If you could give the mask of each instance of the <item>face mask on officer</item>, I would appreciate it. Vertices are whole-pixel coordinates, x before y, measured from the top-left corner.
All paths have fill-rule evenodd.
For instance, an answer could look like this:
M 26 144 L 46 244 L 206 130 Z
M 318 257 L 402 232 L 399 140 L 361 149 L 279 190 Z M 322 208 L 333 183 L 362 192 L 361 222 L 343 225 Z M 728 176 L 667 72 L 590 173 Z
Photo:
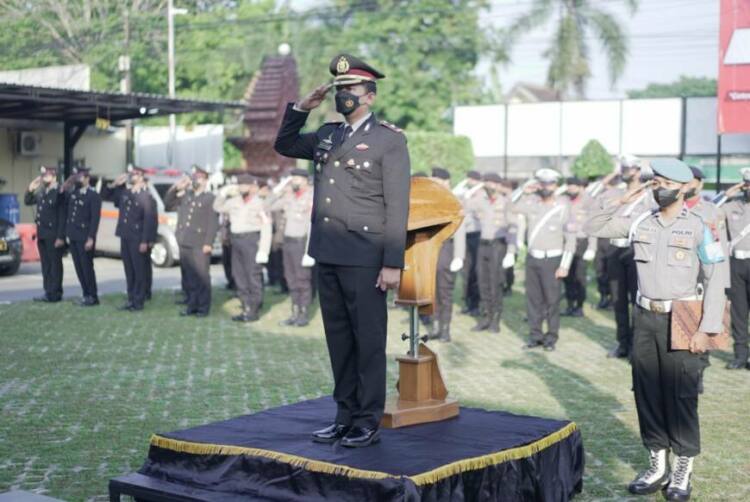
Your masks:
M 750 186 L 746 185 L 745 185 L 742 190 L 745 202 L 750 202 Z
M 653 195 L 655 200 L 657 204 L 660 208 L 664 208 L 669 206 L 678 200 L 680 193 L 680 189 L 676 188 L 667 188 L 661 187 L 653 191 Z
M 546 185 L 542 185 L 537 191 L 538 195 L 543 198 L 547 198 L 553 195 L 555 191 L 555 187 L 554 186 Z
M 244 197 L 249 195 L 251 191 L 251 189 L 250 185 L 242 184 L 238 186 L 239 193 Z
M 336 110 L 343 115 L 347 116 L 354 112 L 360 105 L 359 96 L 345 90 L 341 90 L 336 93 L 335 98 Z
M 632 181 L 636 178 L 636 170 L 634 169 L 628 168 L 628 169 L 622 171 L 621 177 L 622 181 L 626 183 L 630 183 Z

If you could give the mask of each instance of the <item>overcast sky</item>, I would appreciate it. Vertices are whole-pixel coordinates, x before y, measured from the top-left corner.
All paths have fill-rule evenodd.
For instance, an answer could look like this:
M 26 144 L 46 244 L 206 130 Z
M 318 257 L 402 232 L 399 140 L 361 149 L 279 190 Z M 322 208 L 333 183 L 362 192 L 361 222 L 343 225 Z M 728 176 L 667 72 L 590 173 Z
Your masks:
M 719 0 L 640 0 L 640 5 L 636 15 L 631 15 L 620 0 L 592 0 L 595 5 L 616 15 L 622 21 L 630 40 L 630 53 L 625 72 L 613 90 L 610 85 L 605 59 L 595 39 L 590 40 L 593 53 L 592 76 L 588 84 L 587 97 L 594 99 L 624 96 L 626 90 L 641 88 L 652 82 L 670 82 L 676 80 L 680 75 L 716 77 L 718 69 L 718 44 Z M 544 83 L 546 79 L 547 61 L 542 57 L 554 27 L 551 23 L 524 37 L 512 54 L 512 62 L 501 70 L 500 76 L 503 90 L 507 92 L 517 81 Z M 516 17 L 529 9 L 532 0 L 488 0 L 493 4 L 492 12 L 484 17 L 483 22 L 499 26 L 507 25 Z M 324 0 L 292 0 L 292 6 L 300 10 L 321 5 Z

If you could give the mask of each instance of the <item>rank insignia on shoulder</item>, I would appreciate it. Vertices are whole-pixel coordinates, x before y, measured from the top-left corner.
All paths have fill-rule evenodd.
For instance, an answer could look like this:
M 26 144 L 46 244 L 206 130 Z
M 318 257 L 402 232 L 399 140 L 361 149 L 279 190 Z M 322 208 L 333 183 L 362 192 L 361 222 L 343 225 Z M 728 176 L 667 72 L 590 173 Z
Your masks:
M 380 121 L 380 124 L 394 131 L 394 132 L 403 133 L 403 130 L 393 124 L 390 123 L 386 121 Z
M 355 148 L 360 151 L 365 151 L 369 149 L 369 145 L 368 145 L 364 143 L 357 144 Z

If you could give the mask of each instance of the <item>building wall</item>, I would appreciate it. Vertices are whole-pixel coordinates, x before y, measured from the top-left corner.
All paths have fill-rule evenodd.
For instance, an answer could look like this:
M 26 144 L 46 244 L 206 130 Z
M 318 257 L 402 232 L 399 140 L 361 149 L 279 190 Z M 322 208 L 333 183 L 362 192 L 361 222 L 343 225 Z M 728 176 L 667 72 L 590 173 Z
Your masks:
M 30 127 L 0 126 L 0 178 L 6 180 L 6 184 L 0 187 L 0 193 L 17 193 L 21 207 L 21 223 L 33 222 L 33 208 L 23 206 L 23 195 L 28 185 L 39 173 L 40 165 L 57 165 L 63 159 L 63 135 L 62 128 L 43 125 L 38 128 Z M 124 172 L 126 163 L 125 140 L 125 129 L 118 129 L 114 132 L 100 131 L 90 128 L 79 141 L 74 150 L 74 159 L 82 161 L 93 168 L 93 173 L 109 175 Z M 16 144 L 19 131 L 31 131 L 40 135 L 40 156 L 27 156 L 17 153 Z

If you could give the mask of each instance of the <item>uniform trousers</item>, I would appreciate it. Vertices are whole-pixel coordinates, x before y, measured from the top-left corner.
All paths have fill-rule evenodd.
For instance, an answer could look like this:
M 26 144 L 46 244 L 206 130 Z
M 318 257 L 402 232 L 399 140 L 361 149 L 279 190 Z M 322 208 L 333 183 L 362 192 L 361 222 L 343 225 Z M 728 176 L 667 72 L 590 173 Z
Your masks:
M 262 266 L 256 262 L 256 258 L 260 236 L 260 232 L 235 233 L 231 233 L 232 245 L 232 272 L 238 296 L 242 304 L 244 312 L 256 313 L 260 308 L 262 302 L 263 292 Z
M 436 280 L 436 312 L 439 325 L 441 331 L 450 327 L 452 318 L 453 302 L 453 292 L 457 273 L 450 271 L 450 265 L 453 259 L 454 247 L 453 239 L 443 242 L 438 258 Z
M 497 239 L 493 240 L 484 240 L 480 242 L 477 258 L 477 271 L 479 282 L 481 309 L 483 318 L 498 325 L 502 314 L 504 295 L 503 291 L 506 277 L 505 271 L 502 267 L 502 263 L 507 251 L 507 245 L 505 239 Z
M 187 301 L 186 305 L 189 312 L 206 314 L 210 311 L 211 301 L 210 254 L 203 253 L 202 246 L 194 247 L 190 247 L 180 246 L 180 261 L 183 285 Z
M 140 239 L 131 239 L 121 238 L 120 245 L 121 257 L 123 264 L 126 278 L 128 302 L 135 307 L 142 308 L 145 302 L 148 285 L 148 271 L 150 259 L 150 253 L 141 253 L 139 249 L 140 243 Z
M 56 248 L 54 245 L 56 238 L 37 238 L 37 245 L 41 261 L 43 284 L 45 295 L 48 299 L 54 300 L 58 300 L 62 298 L 63 290 L 62 284 L 63 280 L 63 261 L 64 247 Z
M 373 428 L 379 425 L 385 404 L 386 384 L 386 344 L 387 322 L 386 293 L 374 287 L 381 267 L 362 267 L 325 264 L 318 263 L 318 293 L 334 380 L 333 397 L 337 404 L 336 422 L 340 424 Z
M 608 272 L 610 280 L 616 325 L 616 332 L 619 348 L 627 353 L 631 351 L 633 332 L 631 316 L 637 292 L 637 272 L 632 248 L 614 248 L 608 259 Z
M 526 261 L 526 285 L 527 315 L 530 331 L 530 341 L 537 344 L 554 345 L 557 341 L 559 336 L 560 314 L 561 281 L 554 276 L 561 263 L 561 257 L 535 258 L 528 255 Z M 547 326 L 547 331 L 543 332 L 543 324 L 546 320 Z
M 305 254 L 307 237 L 294 238 L 285 236 L 283 244 L 283 266 L 284 276 L 288 286 L 292 303 L 297 306 L 308 307 L 312 300 L 312 286 L 311 282 L 312 274 L 311 268 L 302 266 L 301 262 Z
M 576 249 L 567 276 L 564 280 L 565 290 L 565 295 L 568 305 L 573 308 L 582 308 L 586 298 L 586 263 L 583 257 L 588 245 L 588 239 L 584 238 L 577 239 Z
M 636 306 L 633 313 L 634 335 L 631 360 L 634 396 L 643 444 L 650 450 L 670 449 L 678 456 L 697 456 L 700 452 L 700 432 L 698 410 L 698 397 L 702 387 L 701 382 L 704 369 L 709 365 L 708 356 L 704 354 L 694 354 L 685 350 L 670 350 L 670 313 L 655 313 Z
M 479 308 L 480 298 L 477 270 L 477 257 L 480 239 L 480 232 L 471 232 L 466 234 L 466 253 L 463 271 L 464 289 L 464 300 L 466 308 L 470 310 L 475 310 Z
M 97 282 L 94 267 L 94 247 L 90 250 L 85 250 L 85 240 L 74 240 L 70 242 L 70 248 L 77 276 L 83 292 L 83 297 L 89 297 L 98 298 L 97 289 Z
M 730 261 L 731 283 L 729 290 L 729 299 L 731 302 L 731 316 L 732 334 L 734 341 L 734 356 L 737 361 L 747 361 L 748 357 L 748 313 L 750 302 L 750 259 L 739 259 L 732 257 Z

